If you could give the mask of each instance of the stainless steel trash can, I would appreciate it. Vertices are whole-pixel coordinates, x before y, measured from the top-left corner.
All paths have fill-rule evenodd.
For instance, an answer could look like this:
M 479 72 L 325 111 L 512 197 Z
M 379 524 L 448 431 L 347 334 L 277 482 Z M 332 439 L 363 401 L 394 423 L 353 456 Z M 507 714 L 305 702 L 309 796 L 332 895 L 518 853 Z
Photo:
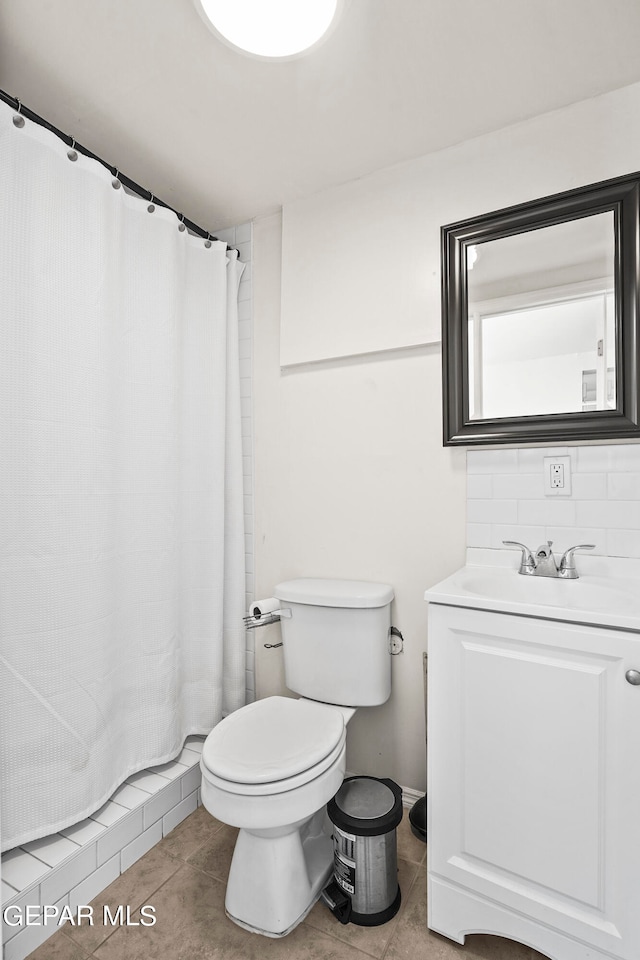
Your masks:
M 364 926 L 375 926 L 390 920 L 400 908 L 401 894 L 398 882 L 396 829 L 403 817 L 401 788 L 393 780 L 361 776 L 346 778 L 336 796 L 327 804 L 327 813 L 333 825 L 334 853 L 334 880 L 323 893 L 323 899 L 342 923 L 352 922 Z

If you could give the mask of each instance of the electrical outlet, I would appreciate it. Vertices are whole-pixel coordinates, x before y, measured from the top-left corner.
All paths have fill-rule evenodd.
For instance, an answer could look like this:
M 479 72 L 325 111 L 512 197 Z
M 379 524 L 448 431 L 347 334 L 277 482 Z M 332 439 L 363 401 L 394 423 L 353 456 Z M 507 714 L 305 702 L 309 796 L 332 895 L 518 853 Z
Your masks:
M 543 458 L 544 470 L 544 489 L 545 495 L 571 495 L 571 466 L 570 457 L 566 456 L 559 456 L 557 457 L 547 457 Z

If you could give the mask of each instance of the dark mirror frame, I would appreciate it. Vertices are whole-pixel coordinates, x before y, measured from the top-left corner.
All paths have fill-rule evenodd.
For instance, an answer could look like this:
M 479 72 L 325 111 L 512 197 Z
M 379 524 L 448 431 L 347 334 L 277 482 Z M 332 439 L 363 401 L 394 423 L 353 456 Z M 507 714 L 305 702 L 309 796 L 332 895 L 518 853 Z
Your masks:
M 640 279 L 640 174 L 636 173 L 522 204 L 441 227 L 442 283 L 442 336 L 444 445 L 465 445 L 607 439 L 640 437 L 640 402 L 638 394 L 640 361 L 639 301 Z M 469 377 L 466 251 L 469 246 L 609 211 L 614 213 L 615 253 L 614 266 L 616 333 L 616 410 L 610 410 L 471 420 L 469 416 Z

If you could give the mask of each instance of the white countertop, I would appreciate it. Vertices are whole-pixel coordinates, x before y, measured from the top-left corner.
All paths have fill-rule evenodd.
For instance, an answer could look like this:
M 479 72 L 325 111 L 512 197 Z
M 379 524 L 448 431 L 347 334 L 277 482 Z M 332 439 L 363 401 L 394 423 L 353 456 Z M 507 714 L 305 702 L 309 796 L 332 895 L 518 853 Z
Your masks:
M 428 602 L 603 626 L 640 632 L 640 560 L 594 556 L 577 553 L 575 559 L 580 578 L 571 580 L 519 575 L 520 550 L 482 550 L 469 548 L 466 565 L 425 592 L 424 598 Z

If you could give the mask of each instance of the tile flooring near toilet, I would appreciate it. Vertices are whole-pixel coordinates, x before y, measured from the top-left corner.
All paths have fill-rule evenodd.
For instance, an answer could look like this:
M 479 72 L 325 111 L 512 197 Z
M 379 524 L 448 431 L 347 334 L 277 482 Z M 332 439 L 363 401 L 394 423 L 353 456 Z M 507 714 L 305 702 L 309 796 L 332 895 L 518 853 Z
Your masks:
M 406 811 L 398 832 L 399 877 L 403 902 L 398 915 L 385 925 L 369 928 L 340 924 L 321 902 L 316 905 L 302 924 L 284 939 L 269 939 L 245 931 L 226 918 L 224 910 L 225 884 L 237 831 L 211 817 L 203 807 L 199 807 L 91 902 L 94 923 L 75 927 L 67 925 L 30 955 L 29 960 L 216 960 L 366 960 L 371 957 L 392 960 L 542 960 L 541 955 L 527 947 L 500 938 L 483 935 L 468 936 L 464 948 L 426 930 L 426 847 L 411 834 Z M 140 925 L 104 925 L 105 906 L 116 917 L 119 906 L 128 907 L 131 921 Z M 144 927 L 142 917 L 150 917 L 153 906 L 156 924 Z

